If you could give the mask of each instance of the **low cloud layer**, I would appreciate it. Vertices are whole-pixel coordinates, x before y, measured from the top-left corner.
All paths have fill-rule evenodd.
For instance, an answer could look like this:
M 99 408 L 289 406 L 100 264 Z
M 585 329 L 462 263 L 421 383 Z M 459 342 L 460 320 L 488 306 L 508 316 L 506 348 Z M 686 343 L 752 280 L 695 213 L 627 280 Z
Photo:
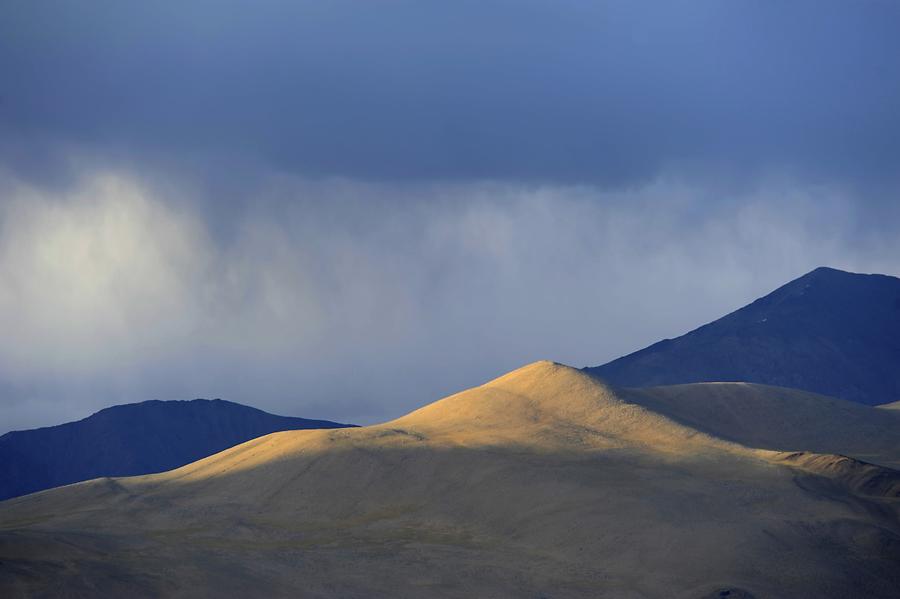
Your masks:
M 537 358 L 549 358 L 579 366 L 597 364 L 667 336 L 673 336 L 719 316 L 820 265 L 898 275 L 899 238 L 877 231 L 859 235 L 867 219 L 855 198 L 838 189 L 775 179 L 729 200 L 710 201 L 723 191 L 695 182 L 662 179 L 628 191 L 609 192 L 596 187 L 486 183 L 378 184 L 273 175 L 263 178 L 241 209 L 213 219 L 214 201 L 198 201 L 192 185 L 121 171 L 94 171 L 65 189 L 35 186 L 9 175 L 3 179 L 4 200 L 0 206 L 0 297 L 2 417 L 6 429 L 45 425 L 79 417 L 111 404 L 155 398 L 223 397 L 280 413 L 365 423 L 393 416 Z

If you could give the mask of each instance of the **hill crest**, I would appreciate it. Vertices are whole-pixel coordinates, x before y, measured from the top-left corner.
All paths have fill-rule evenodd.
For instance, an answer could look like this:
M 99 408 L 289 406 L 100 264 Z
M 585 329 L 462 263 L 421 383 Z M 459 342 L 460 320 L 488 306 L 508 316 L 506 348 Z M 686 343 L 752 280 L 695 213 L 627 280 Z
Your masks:
M 870 405 L 882 404 L 900 398 L 900 279 L 886 275 L 850 273 L 827 267 L 820 267 L 737 310 L 674 339 L 666 339 L 600 366 L 584 369 L 592 374 L 620 387 L 640 387 L 703 382 L 740 381 L 800 389 Z
M 815 453 L 788 440 L 789 452 L 745 445 L 716 437 L 744 415 L 693 414 L 695 426 L 687 425 L 685 413 L 708 404 L 717 410 L 737 399 L 752 413 L 770 403 L 843 423 L 842 402 L 810 395 L 810 410 L 790 398 L 803 393 L 784 388 L 785 400 L 767 398 L 775 389 L 748 385 L 701 385 L 704 396 L 687 402 L 679 389 L 617 390 L 576 369 L 540 361 L 381 425 L 346 429 L 273 432 L 170 472 L 138 477 L 94 480 L 0 503 L 0 594 L 13 587 L 35 596 L 64 584 L 73 594 L 148 597 L 207 589 L 212 594 L 293 596 L 301 589 L 312 596 L 472 596 L 542 596 L 564 588 L 566 596 L 602 596 L 641 583 L 643 596 L 721 596 L 719 588 L 745 588 L 753 596 L 830 596 L 893 596 L 899 579 L 895 567 L 897 472 L 840 455 Z M 899 445 L 888 436 L 877 443 L 897 459 Z M 894 413 L 853 404 L 851 409 L 884 418 Z M 851 563 L 858 575 L 848 583 L 842 573 Z M 790 546 L 791 568 L 784 574 L 784 548 Z M 866 431 L 883 436 L 885 427 Z
M 279 430 L 345 427 L 349 425 L 329 421 L 277 416 L 249 406 L 223 400 L 196 399 L 168 401 L 154 400 L 105 408 L 81 420 L 37 429 L 8 432 L 0 437 L 0 500 L 49 488 L 104 476 L 130 476 L 169 470 L 197 460 L 253 438 Z

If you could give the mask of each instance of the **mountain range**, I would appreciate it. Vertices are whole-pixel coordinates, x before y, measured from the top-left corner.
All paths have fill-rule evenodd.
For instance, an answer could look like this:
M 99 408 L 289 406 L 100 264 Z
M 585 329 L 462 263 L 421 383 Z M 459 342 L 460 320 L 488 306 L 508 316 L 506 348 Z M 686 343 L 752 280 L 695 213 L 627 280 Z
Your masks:
M 109 476 L 127 476 L 166 471 L 200 459 L 246 441 L 275 431 L 318 428 L 334 428 L 352 426 L 328 421 L 278 416 L 250 407 L 226 401 L 197 399 L 192 401 L 149 401 L 106 408 L 82 420 L 45 428 L 8 432 L 0 437 L 0 500 L 93 478 Z
M 767 597 L 893 599 L 900 585 L 900 279 L 854 274 L 821 267 L 731 314 L 674 340 L 667 340 L 603 366 L 581 370 L 550 361 L 536 362 L 386 423 L 363 427 L 279 417 L 224 401 L 154 402 L 109 408 L 81 422 L 0 436 L 0 481 L 40 479 L 45 487 L 72 482 L 49 473 L 78 470 L 85 481 L 0 502 L 0 596 L 5 597 L 387 597 L 459 597 L 759 599 Z M 330 429 L 266 431 L 280 423 L 285 428 Z
M 900 279 L 891 276 L 858 274 L 820 267 L 740 309 L 675 339 L 667 339 L 603 365 L 585 369 L 615 386 L 634 387 L 720 381 L 739 381 L 795 388 L 871 405 L 900 401 Z
M 746 598 L 896 597 L 900 579 L 900 472 L 888 466 L 900 464 L 900 413 L 793 390 L 738 383 L 707 384 L 619 391 L 577 369 L 540 361 L 381 425 L 333 430 L 286 431 L 270 434 L 166 473 L 126 478 L 101 478 L 0 503 L 0 595 L 5 597 L 98 596 L 159 597 L 605 597 Z

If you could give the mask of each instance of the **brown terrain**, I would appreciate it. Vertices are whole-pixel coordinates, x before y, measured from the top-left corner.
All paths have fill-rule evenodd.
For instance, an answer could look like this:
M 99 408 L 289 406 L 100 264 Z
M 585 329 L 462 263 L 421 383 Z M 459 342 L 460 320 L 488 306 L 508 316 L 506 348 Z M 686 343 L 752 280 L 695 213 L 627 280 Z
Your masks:
M 876 408 L 789 389 L 737 383 L 694 384 L 619 391 L 574 368 L 540 361 L 381 425 L 349 429 L 289 431 L 270 434 L 164 474 L 93 480 L 0 503 L 0 595 L 4 597 L 474 597 L 747 598 L 898 597 L 900 590 L 900 471 L 900 410 Z

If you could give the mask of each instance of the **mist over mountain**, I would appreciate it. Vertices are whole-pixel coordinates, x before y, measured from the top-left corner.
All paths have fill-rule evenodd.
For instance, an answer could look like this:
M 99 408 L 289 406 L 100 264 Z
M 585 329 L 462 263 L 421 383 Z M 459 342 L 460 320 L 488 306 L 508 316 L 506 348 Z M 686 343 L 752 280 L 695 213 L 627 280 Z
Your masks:
M 634 387 L 720 381 L 740 381 L 800 389 L 870 405 L 888 403 L 900 399 L 900 279 L 893 276 L 857 274 L 825 267 L 820 267 L 734 312 L 675 339 L 667 339 L 603 365 L 585 369 L 615 386 Z
M 353 426 L 329 421 L 279 416 L 229 401 L 196 399 L 191 401 L 149 401 L 106 408 L 82 420 L 51 427 L 9 432 L 0 437 L 0 500 L 72 483 L 107 476 L 128 476 L 166 471 L 189 463 L 265 434 L 286 430 L 339 428 Z

